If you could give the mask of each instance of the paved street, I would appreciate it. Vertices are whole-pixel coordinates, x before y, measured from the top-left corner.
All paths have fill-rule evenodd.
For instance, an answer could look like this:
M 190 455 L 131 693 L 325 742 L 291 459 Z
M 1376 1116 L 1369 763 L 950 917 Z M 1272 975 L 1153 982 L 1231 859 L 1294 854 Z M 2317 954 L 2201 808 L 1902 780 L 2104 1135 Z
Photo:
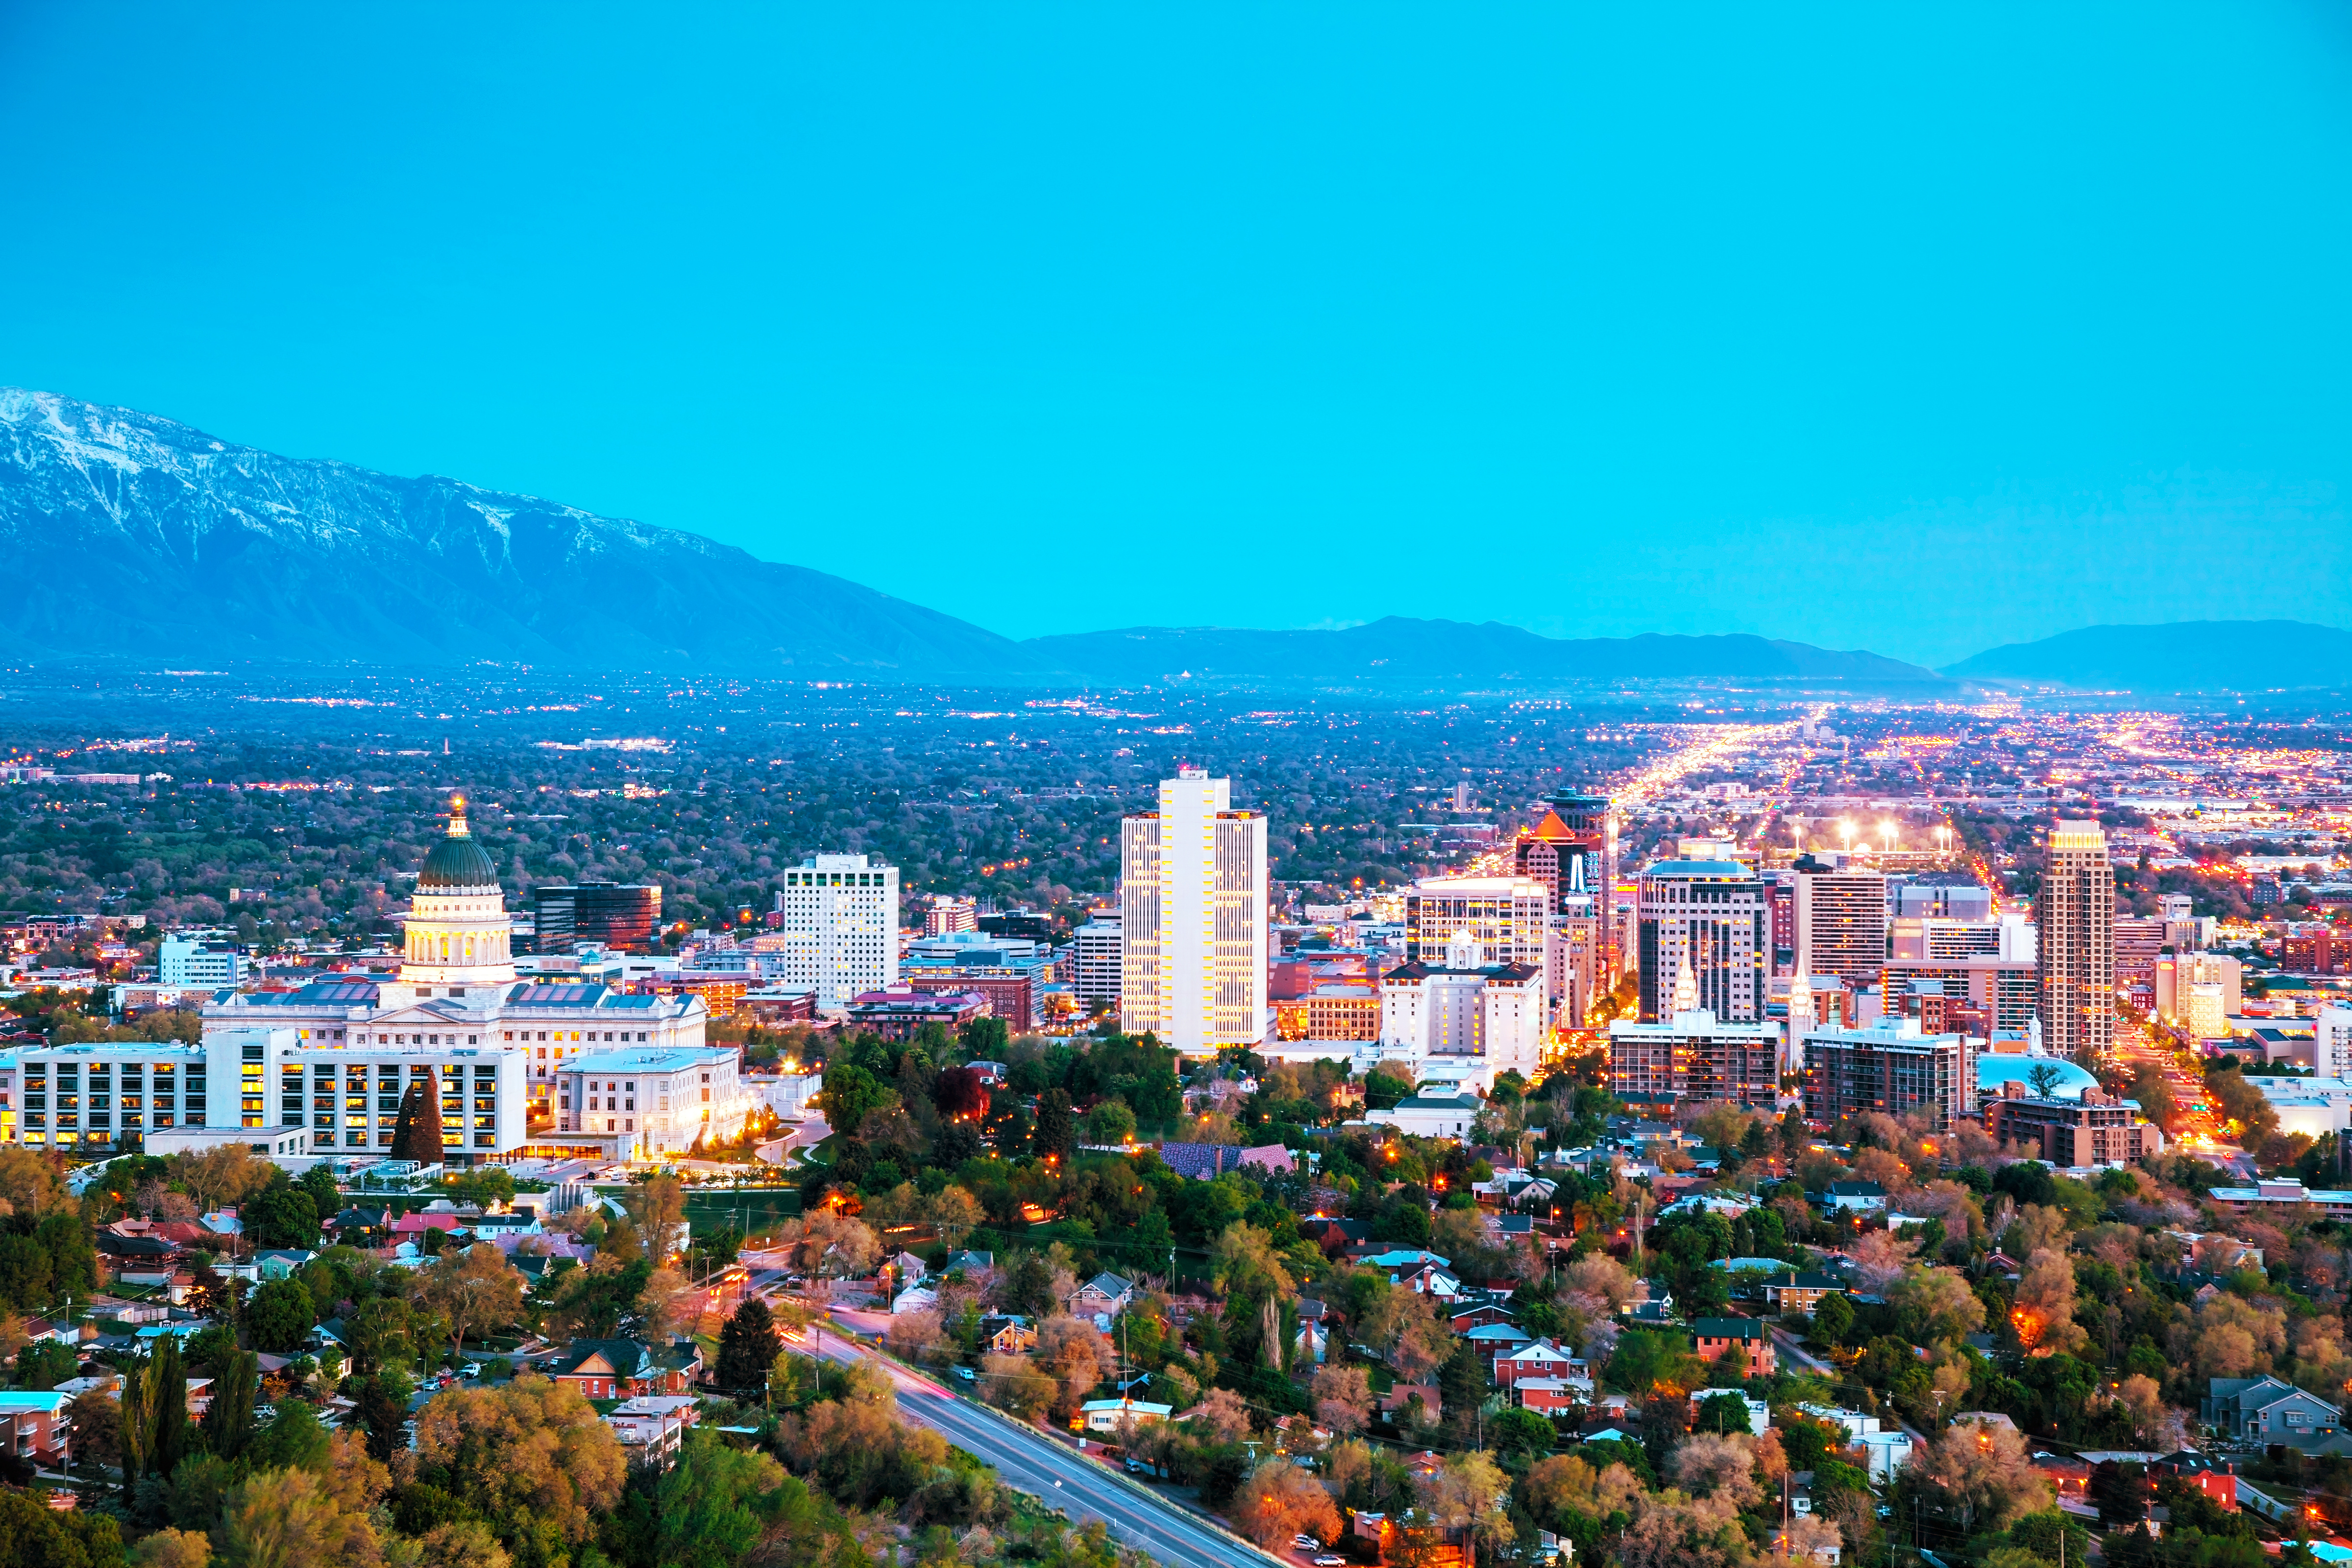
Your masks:
M 1178 1507 L 1114 1476 L 1051 1438 L 998 1416 L 884 1358 L 873 1358 L 828 1329 L 821 1329 L 819 1352 L 829 1361 L 873 1360 L 893 1377 L 903 1414 L 993 1466 L 1006 1483 L 1066 1510 L 1074 1520 L 1105 1521 L 1117 1540 L 1175 1568 L 1264 1568 L 1278 1561 L 1213 1529 Z

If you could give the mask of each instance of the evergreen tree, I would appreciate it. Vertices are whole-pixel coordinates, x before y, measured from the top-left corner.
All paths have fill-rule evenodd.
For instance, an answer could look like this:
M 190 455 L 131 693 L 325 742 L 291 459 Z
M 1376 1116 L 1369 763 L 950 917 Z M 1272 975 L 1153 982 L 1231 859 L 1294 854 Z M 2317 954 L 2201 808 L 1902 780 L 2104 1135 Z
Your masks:
M 258 1358 L 252 1352 L 233 1353 L 219 1377 L 215 1380 L 207 1410 L 199 1429 L 208 1451 L 223 1458 L 233 1459 L 242 1453 L 254 1432 L 255 1405 L 258 1392 Z
M 443 1162 L 441 1118 L 436 1079 L 427 1076 L 411 1079 L 402 1100 L 389 1158 L 397 1161 L 413 1161 L 424 1166 Z
M 1040 1158 L 1058 1157 L 1066 1165 L 1075 1150 L 1076 1141 L 1075 1119 L 1071 1099 L 1064 1089 L 1048 1089 L 1040 1099 L 1033 1143 L 1034 1152 Z
M 408 1418 L 408 1401 L 413 1391 L 407 1378 L 396 1369 L 387 1368 L 362 1381 L 356 1395 L 357 1420 L 366 1433 L 369 1454 L 382 1462 L 388 1462 L 394 1452 L 407 1446 L 407 1437 L 403 1426 Z
M 152 1355 L 125 1377 L 120 1400 L 120 1437 L 126 1499 L 134 1495 L 141 1476 L 169 1477 L 187 1449 L 186 1379 L 176 1335 L 163 1335 Z
M 723 1324 L 714 1376 L 721 1388 L 738 1399 L 754 1399 L 764 1394 L 769 1370 L 782 1348 L 767 1303 L 755 1298 L 745 1301 Z

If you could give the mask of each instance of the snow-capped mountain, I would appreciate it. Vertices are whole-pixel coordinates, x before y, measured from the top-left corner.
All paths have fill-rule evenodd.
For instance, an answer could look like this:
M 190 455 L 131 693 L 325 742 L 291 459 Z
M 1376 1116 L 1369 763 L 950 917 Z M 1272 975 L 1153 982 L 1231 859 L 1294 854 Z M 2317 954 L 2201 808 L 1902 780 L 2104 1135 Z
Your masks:
M 709 539 L 434 477 L 404 479 L 331 461 L 290 458 L 224 442 L 164 418 L 36 392 L 0 388 L 0 539 L 12 579 L 0 599 L 0 658 L 119 655 L 174 661 L 249 659 L 439 666 L 495 659 L 560 668 L 703 669 L 743 674 L 1016 675 L 1039 662 L 1019 644 L 956 619 L 816 571 L 766 562 Z

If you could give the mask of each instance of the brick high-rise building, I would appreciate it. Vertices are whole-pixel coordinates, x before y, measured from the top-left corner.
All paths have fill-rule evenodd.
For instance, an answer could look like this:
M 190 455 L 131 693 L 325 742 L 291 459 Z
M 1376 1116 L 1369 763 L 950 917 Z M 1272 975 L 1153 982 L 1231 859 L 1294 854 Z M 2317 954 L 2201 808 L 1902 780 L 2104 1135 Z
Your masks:
M 2062 820 L 2052 828 L 2037 907 L 2043 1045 L 2049 1055 L 2088 1063 L 2109 1054 L 2114 1047 L 2116 1017 L 2115 879 L 2104 831 L 2096 821 Z

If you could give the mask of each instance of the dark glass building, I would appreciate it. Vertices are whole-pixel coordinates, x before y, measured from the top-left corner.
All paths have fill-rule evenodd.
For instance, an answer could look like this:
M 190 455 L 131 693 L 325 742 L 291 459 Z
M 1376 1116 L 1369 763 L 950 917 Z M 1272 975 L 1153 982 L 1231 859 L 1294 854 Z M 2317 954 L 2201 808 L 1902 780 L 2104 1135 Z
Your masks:
M 534 951 L 541 955 L 572 953 L 582 942 L 621 951 L 642 951 L 651 945 L 661 919 L 661 890 L 658 886 L 589 881 L 573 886 L 543 887 L 534 889 Z

